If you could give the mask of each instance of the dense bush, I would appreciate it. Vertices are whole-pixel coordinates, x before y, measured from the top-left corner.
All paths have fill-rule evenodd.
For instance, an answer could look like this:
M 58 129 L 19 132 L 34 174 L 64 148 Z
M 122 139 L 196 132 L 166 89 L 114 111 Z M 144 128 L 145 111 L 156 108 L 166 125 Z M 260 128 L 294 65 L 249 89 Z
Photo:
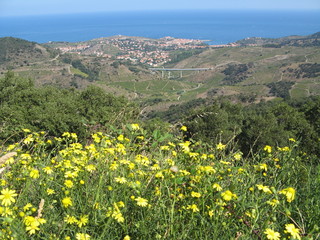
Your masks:
M 188 136 L 199 141 L 218 143 L 220 140 L 226 142 L 235 141 L 242 151 L 247 154 L 260 148 L 265 145 L 281 146 L 285 140 L 292 137 L 302 141 L 301 146 L 302 150 L 311 154 L 320 154 L 320 143 L 318 140 L 320 137 L 320 124 L 318 115 L 320 114 L 320 97 L 314 97 L 298 102 L 287 102 L 283 101 L 263 102 L 259 104 L 253 104 L 246 106 L 232 103 L 228 100 L 224 99 L 219 99 L 207 101 L 203 99 L 195 100 L 179 105 L 170 107 L 167 111 L 149 114 L 149 117 L 158 117 L 172 123 L 182 123 L 188 126 Z
M 32 80 L 15 77 L 10 71 L 4 78 L 0 80 L 0 140 L 8 139 L 13 140 L 17 140 L 19 136 L 12 137 L 15 133 L 23 128 L 28 128 L 34 131 L 46 130 L 51 135 L 59 135 L 66 131 L 77 132 L 80 138 L 83 139 L 87 136 L 92 128 L 102 128 L 109 124 L 118 126 L 130 119 L 136 119 L 138 112 L 136 106 L 130 103 L 125 99 L 106 94 L 102 89 L 92 86 L 82 91 L 78 91 L 71 89 L 61 89 L 53 87 L 34 87 Z
M 278 82 L 273 82 L 266 85 L 270 88 L 270 93 L 274 95 L 275 96 L 280 97 L 286 99 L 290 98 L 290 92 L 289 92 L 291 88 L 294 84 L 294 82 L 282 81 Z
M 221 72 L 227 76 L 222 80 L 223 84 L 229 85 L 233 85 L 240 82 L 244 81 L 248 76 L 248 71 L 250 68 L 250 64 L 231 64 Z
M 312 64 L 311 63 L 307 63 L 305 64 L 300 64 L 299 67 L 300 68 L 295 71 L 295 74 L 297 78 L 301 77 L 308 78 L 314 78 L 320 76 L 320 64 L 316 63 Z

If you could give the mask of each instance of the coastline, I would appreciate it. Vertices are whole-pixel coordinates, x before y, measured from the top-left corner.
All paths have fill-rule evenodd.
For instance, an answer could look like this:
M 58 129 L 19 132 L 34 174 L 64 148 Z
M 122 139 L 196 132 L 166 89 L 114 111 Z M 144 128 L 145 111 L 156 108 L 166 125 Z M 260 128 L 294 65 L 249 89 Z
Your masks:
M 157 39 L 167 36 L 172 36 L 176 38 L 191 39 L 195 39 L 203 41 L 212 45 L 218 45 L 231 43 L 249 37 L 255 37 L 276 38 L 293 35 L 306 35 L 311 34 L 320 30 L 320 11 L 231 11 L 196 10 L 192 11 L 160 11 L 138 12 L 125 12 L 93 13 L 80 14 L 27 16 L 18 17 L 12 16 L 0 16 L 0 37 L 11 36 L 41 43 L 46 43 L 50 41 L 61 41 L 74 42 L 87 41 L 93 39 L 118 35 L 133 36 L 139 36 L 148 38 Z

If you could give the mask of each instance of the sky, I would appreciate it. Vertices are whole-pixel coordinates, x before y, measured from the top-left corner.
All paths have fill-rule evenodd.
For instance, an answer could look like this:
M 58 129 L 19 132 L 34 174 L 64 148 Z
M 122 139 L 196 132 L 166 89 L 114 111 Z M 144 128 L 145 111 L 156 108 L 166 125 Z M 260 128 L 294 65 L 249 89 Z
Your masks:
M 311 9 L 320 10 L 320 0 L 162 0 L 158 1 L 146 0 L 0 0 L 0 16 L 13 16 L 36 15 L 61 14 L 78 13 L 86 13 L 120 11 L 136 11 L 159 10 L 175 10 L 204 9 L 244 9 L 249 10 L 249 9 L 296 10 L 307 10 Z

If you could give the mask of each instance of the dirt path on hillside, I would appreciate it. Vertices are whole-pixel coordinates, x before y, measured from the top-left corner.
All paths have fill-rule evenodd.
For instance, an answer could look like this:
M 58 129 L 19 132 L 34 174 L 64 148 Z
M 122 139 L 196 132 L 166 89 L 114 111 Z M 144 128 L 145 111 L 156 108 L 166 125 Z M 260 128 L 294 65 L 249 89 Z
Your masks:
M 179 101 L 181 97 L 184 93 L 192 91 L 197 89 L 201 87 L 200 86 L 203 84 L 199 83 L 196 87 L 188 90 L 183 90 L 183 92 L 178 96 L 177 100 Z

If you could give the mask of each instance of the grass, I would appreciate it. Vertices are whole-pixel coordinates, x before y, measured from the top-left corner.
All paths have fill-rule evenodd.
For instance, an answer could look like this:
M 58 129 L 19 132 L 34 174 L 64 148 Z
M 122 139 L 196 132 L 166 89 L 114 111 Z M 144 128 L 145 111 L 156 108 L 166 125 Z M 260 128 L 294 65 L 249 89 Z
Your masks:
M 81 76 L 85 78 L 88 78 L 89 76 L 89 75 L 83 72 L 76 68 L 71 67 L 70 69 L 72 74 Z
M 1 158 L 1 178 L 0 211 L 1 239 L 202 239 L 290 239 L 316 239 L 320 236 L 319 231 L 320 201 L 318 197 L 320 193 L 320 167 L 308 165 L 306 156 L 300 156 L 295 150 L 297 142 L 291 138 L 287 145 L 277 149 L 269 146 L 248 158 L 228 144 L 220 143 L 214 146 L 183 140 L 183 132 L 175 137 L 169 134 L 162 136 L 157 133 L 148 133 L 136 124 L 130 124 L 123 128 L 105 133 L 99 132 L 92 135 L 92 139 L 85 145 L 78 143 L 76 133 L 65 133 L 60 137 L 47 139 L 44 132 L 32 133 L 25 128 L 26 137 L 18 143 L 5 147 L 3 154 L 11 153 Z
M 318 77 L 314 79 L 305 79 L 296 83 L 293 87 L 290 92 L 291 97 L 294 98 L 298 98 L 307 97 L 313 95 L 317 95 L 318 91 L 320 90 L 319 77 Z
M 176 96 L 177 91 L 179 91 L 182 89 L 189 89 L 198 86 L 194 83 L 185 82 L 174 80 L 162 79 L 158 79 L 156 80 L 151 80 L 136 82 L 129 81 L 121 82 L 116 82 L 110 83 L 110 85 L 120 87 L 128 90 L 131 91 L 143 94 L 148 96 L 156 94 L 162 94 L 169 97 Z

